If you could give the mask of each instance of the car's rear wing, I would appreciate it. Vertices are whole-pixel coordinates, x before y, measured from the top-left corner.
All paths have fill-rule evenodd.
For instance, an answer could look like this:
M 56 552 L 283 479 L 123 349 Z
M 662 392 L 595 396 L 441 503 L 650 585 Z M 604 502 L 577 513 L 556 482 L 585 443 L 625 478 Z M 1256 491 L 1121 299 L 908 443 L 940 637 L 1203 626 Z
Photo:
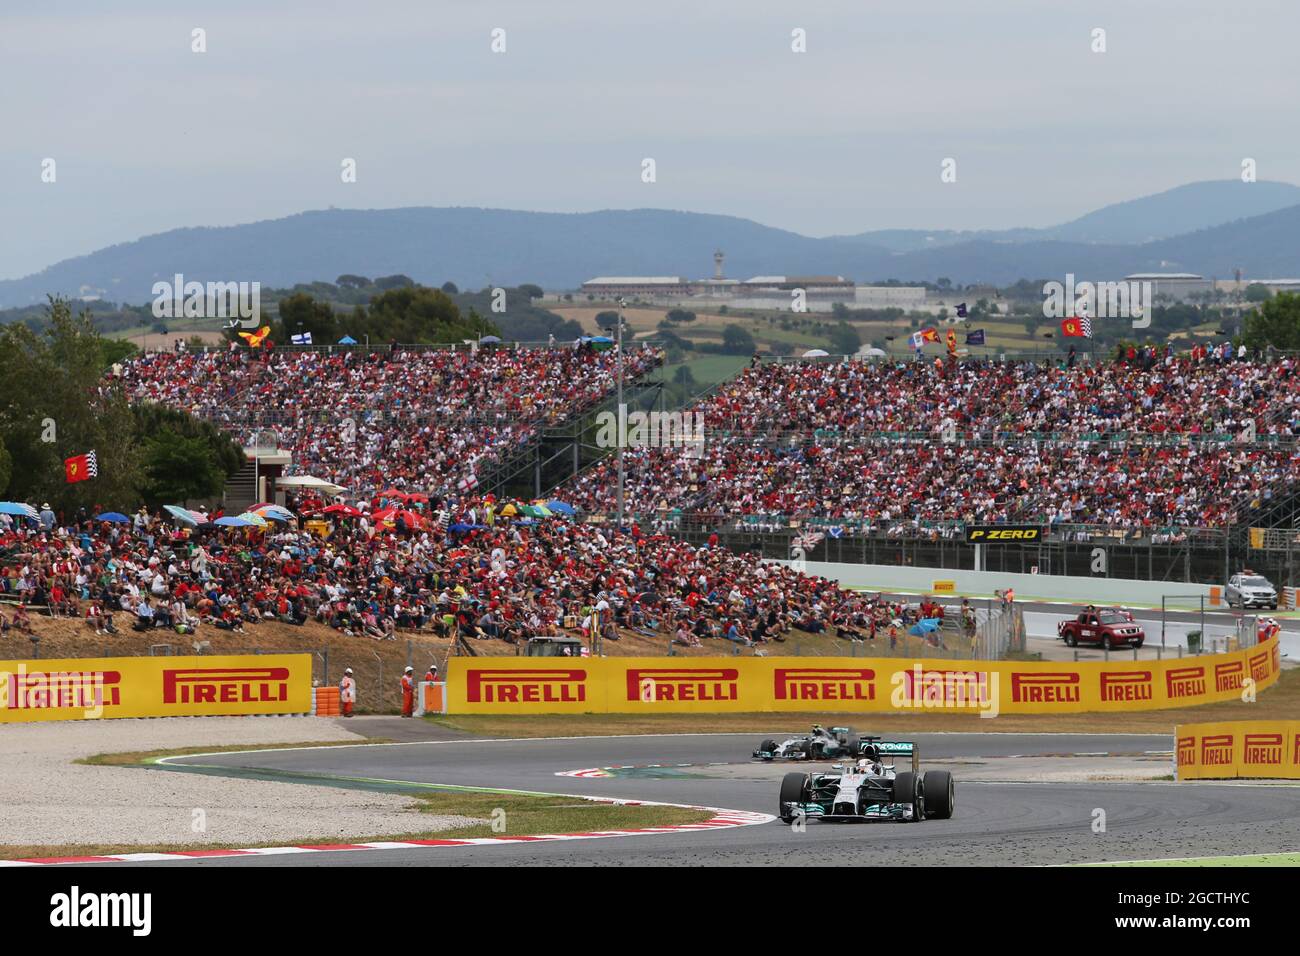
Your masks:
M 877 737 L 862 737 L 862 742 L 869 742 L 875 746 L 877 750 L 882 756 L 905 757 L 910 758 L 912 772 L 919 772 L 919 754 L 913 741 L 887 741 Z

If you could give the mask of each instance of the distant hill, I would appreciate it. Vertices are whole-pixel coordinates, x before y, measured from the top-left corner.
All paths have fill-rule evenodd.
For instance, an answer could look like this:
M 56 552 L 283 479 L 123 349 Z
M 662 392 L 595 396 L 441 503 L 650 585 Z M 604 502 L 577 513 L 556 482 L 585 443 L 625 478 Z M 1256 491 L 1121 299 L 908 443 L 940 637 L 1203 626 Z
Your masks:
M 974 241 L 1019 243 L 1050 240 L 1107 244 L 1144 243 L 1264 214 L 1300 204 L 1300 186 L 1279 182 L 1244 183 L 1238 180 L 1194 182 L 1161 193 L 1109 205 L 1061 225 L 1039 229 L 957 231 L 945 230 L 877 230 L 840 238 L 857 243 L 882 247 L 894 252 L 908 252 Z
M 898 230 L 816 239 L 736 217 L 650 209 L 561 214 L 460 207 L 317 211 L 231 227 L 176 229 L 66 260 L 25 278 L 0 281 L 0 308 L 40 303 L 48 293 L 97 296 L 134 305 L 151 301 L 153 283 L 181 272 L 188 281 L 260 281 L 264 288 L 282 288 L 348 273 L 372 276 L 402 274 L 427 285 L 451 280 L 463 289 L 534 282 L 549 289 L 573 288 L 595 275 L 678 275 L 693 278 L 712 274 L 712 251 L 723 248 L 730 277 L 770 274 L 839 274 L 863 282 L 889 279 L 1008 283 L 1066 274 L 1115 277 L 1136 271 L 1188 271 L 1227 277 L 1238 266 L 1254 277 L 1300 274 L 1300 188 L 1280 183 L 1199 183 L 1103 209 L 1052 229 L 937 233 Z

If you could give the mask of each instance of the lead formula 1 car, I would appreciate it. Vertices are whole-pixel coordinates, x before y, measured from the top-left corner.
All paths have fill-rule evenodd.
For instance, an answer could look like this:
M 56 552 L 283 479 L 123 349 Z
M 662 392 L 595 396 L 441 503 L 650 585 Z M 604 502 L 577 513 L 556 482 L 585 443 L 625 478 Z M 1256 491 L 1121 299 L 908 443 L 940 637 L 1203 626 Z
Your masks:
M 814 725 L 811 734 L 787 739 L 779 743 L 773 739 L 764 739 L 751 756 L 764 761 L 783 760 L 825 760 L 842 758 L 855 760 L 862 756 L 867 745 L 881 739 L 877 737 L 860 737 L 847 727 L 833 727 L 828 730 L 820 725 Z
M 781 782 L 778 815 L 787 825 L 802 820 L 857 822 L 876 820 L 915 822 L 927 819 L 947 819 L 953 815 L 955 792 L 952 775 L 946 770 L 921 771 L 915 745 L 909 742 L 882 741 L 870 745 L 865 756 L 850 764 L 833 766 L 833 772 L 787 773 Z M 910 756 L 910 770 L 898 771 L 894 756 Z

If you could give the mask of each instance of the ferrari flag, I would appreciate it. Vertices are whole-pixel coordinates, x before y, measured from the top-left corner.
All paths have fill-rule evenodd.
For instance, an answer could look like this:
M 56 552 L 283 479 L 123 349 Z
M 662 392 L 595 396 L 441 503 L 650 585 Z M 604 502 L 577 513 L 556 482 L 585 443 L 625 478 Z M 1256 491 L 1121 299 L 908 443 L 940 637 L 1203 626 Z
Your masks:
M 1092 327 L 1090 319 L 1086 317 L 1071 317 L 1063 320 L 1061 324 L 1061 332 L 1064 337 L 1092 337 Z
M 65 477 L 67 483 L 73 483 L 94 478 L 98 476 L 96 452 L 92 450 L 82 455 L 71 457 L 65 460 Z

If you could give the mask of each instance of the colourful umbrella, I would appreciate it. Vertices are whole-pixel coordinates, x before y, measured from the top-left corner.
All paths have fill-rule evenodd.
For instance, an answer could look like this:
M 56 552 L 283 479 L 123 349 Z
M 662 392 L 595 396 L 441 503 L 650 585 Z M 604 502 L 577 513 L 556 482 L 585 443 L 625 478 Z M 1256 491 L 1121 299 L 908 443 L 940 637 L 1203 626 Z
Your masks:
M 194 512 L 177 505 L 165 505 L 164 510 L 181 522 L 193 526 L 197 526 L 203 520 L 202 517 Z

